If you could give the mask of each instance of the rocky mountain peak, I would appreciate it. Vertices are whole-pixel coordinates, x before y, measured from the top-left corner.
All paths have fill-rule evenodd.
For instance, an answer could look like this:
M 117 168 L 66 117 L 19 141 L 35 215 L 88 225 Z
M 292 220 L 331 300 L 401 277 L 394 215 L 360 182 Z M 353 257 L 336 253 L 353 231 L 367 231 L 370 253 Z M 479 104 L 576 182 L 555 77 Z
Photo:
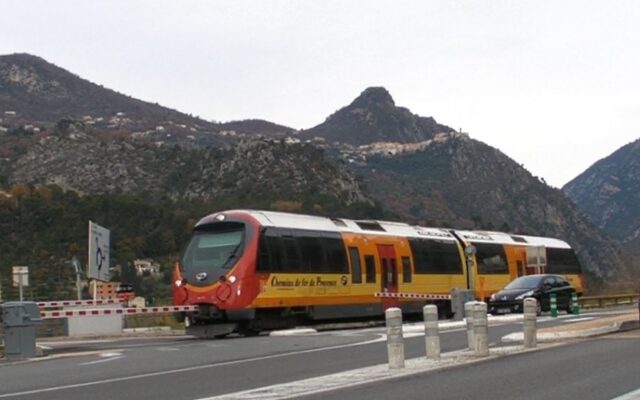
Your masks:
M 353 101 L 349 107 L 354 108 L 376 109 L 387 108 L 391 108 L 395 107 L 395 103 L 389 92 L 383 87 L 370 87 L 366 89 Z
M 325 122 L 306 131 L 301 132 L 301 138 L 312 138 L 319 137 L 330 142 L 336 142 L 359 146 L 379 142 L 414 143 L 432 139 L 437 133 L 453 131 L 449 127 L 439 124 L 431 117 L 423 117 L 413 114 L 406 108 L 396 106 L 394 100 L 386 89 L 382 87 L 370 87 L 365 90 L 349 105 L 340 109 L 327 118 Z

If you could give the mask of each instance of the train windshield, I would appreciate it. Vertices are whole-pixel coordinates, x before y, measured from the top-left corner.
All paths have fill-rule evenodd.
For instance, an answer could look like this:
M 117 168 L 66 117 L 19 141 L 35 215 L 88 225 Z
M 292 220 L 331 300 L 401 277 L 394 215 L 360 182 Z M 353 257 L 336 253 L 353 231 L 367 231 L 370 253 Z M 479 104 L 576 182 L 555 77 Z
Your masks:
M 218 270 L 222 274 L 227 270 L 234 266 L 242 253 L 243 249 L 245 228 L 243 224 L 231 222 L 222 222 L 203 226 L 198 228 L 194 234 L 182 258 L 182 267 L 184 272 L 188 274 L 196 274 L 204 272 L 211 274 Z

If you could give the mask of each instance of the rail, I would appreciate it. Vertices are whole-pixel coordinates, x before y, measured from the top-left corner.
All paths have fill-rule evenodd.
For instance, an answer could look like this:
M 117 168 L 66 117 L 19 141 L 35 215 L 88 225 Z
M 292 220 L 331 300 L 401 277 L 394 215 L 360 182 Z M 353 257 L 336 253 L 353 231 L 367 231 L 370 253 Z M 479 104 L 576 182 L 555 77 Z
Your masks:
M 637 302 L 640 296 L 638 293 L 630 293 L 628 294 L 602 295 L 598 296 L 583 296 L 579 298 L 580 308 L 600 308 L 614 305 L 631 304 Z

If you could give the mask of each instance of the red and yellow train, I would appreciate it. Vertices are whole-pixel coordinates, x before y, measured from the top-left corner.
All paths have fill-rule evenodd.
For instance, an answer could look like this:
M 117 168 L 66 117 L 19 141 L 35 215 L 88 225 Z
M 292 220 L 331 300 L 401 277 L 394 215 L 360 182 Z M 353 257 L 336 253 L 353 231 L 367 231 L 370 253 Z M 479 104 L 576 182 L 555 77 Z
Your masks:
M 429 228 L 394 222 L 339 219 L 268 211 L 232 210 L 207 215 L 196 224 L 191 241 L 174 270 L 173 300 L 175 305 L 199 305 L 198 313 L 180 313 L 190 334 L 210 337 L 223 336 L 234 331 L 246 334 L 288 326 L 300 322 L 381 317 L 387 307 L 397 306 L 407 313 L 420 312 L 428 298 L 445 298 L 455 288 L 473 290 L 477 299 L 486 299 L 517 276 L 543 272 L 563 274 L 581 293 L 583 289 L 580 265 L 574 252 L 568 244 L 558 239 L 501 233 Z M 447 300 L 434 300 L 445 306 L 451 306 Z M 536 263 L 531 258 L 531 254 L 537 254 Z

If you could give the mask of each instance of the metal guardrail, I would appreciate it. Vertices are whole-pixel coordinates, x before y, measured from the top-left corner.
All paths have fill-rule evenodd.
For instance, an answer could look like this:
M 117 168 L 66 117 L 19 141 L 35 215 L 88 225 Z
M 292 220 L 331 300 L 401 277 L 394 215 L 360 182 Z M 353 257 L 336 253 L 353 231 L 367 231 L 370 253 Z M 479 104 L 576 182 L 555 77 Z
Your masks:
M 636 293 L 631 293 L 627 294 L 606 295 L 596 296 L 583 296 L 579 298 L 580 308 L 598 308 L 615 305 L 629 304 L 633 304 L 637 302 L 640 298 L 640 294 Z

